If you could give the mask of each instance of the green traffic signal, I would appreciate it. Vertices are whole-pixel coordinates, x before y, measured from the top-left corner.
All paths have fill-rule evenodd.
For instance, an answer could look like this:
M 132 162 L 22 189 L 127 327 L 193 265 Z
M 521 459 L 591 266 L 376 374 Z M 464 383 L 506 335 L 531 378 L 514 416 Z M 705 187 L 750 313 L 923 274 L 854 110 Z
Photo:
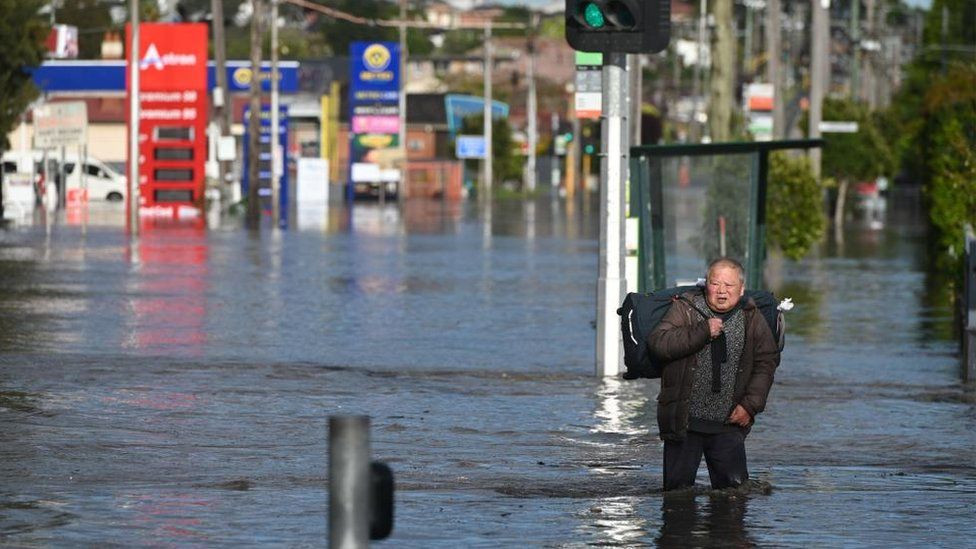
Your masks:
M 567 41 L 576 51 L 606 53 L 651 53 L 665 50 L 670 40 L 670 0 L 565 0 L 565 31 Z
M 585 22 L 590 28 L 597 29 L 604 27 L 606 22 L 605 16 L 599 6 L 592 2 L 590 2 L 585 5 L 583 12 L 583 18 Z

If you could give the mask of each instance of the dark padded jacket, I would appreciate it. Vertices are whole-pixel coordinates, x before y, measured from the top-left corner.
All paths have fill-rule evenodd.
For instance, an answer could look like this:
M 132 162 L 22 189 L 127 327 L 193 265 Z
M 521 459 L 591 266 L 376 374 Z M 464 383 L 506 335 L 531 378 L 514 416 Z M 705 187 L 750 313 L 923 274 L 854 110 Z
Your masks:
M 689 404 L 697 361 L 696 354 L 711 341 L 707 320 L 686 301 L 677 300 L 658 325 L 648 336 L 648 349 L 652 356 L 664 363 L 661 379 L 661 390 L 658 397 L 657 414 L 660 437 L 664 440 L 682 440 L 686 437 L 689 421 Z M 752 419 L 749 426 L 743 429 L 748 434 L 756 415 L 764 410 L 768 394 L 774 379 L 774 373 L 780 361 L 780 354 L 769 326 L 751 298 L 742 303 L 746 326 L 745 341 L 736 377 L 733 398 L 736 403 L 742 405 Z M 696 293 L 690 292 L 682 296 L 690 300 Z

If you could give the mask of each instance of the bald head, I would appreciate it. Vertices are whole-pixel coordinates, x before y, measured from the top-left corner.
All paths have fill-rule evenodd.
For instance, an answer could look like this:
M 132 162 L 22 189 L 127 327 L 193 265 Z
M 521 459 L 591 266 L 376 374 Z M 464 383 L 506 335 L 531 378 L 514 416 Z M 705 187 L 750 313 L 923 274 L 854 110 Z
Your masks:
M 711 262 L 708 269 L 705 292 L 707 305 L 716 312 L 723 313 L 731 310 L 737 305 L 744 293 L 744 270 L 741 264 L 736 260 L 722 257 Z

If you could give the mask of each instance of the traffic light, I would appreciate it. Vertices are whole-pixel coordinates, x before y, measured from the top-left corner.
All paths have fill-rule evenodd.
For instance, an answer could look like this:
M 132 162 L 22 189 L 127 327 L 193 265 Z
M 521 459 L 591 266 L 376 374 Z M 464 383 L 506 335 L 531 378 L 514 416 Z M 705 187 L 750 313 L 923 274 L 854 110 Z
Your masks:
M 670 38 L 670 0 L 566 0 L 565 19 L 567 43 L 577 51 L 608 53 L 654 53 L 666 49 Z

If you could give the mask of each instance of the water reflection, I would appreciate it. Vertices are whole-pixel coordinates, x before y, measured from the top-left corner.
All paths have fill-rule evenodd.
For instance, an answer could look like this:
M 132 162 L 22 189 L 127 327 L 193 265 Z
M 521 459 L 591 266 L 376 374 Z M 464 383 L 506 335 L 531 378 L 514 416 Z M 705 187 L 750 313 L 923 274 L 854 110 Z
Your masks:
M 604 378 L 596 393 L 596 407 L 593 413 L 595 421 L 590 431 L 598 440 L 605 441 L 603 452 L 631 452 L 623 455 L 605 455 L 602 466 L 590 467 L 590 473 L 606 478 L 614 483 L 619 483 L 623 474 L 632 470 L 641 470 L 641 464 L 649 458 L 646 445 L 633 443 L 647 436 L 646 413 L 649 399 L 647 391 L 643 391 L 633 383 L 614 378 Z M 638 510 L 642 498 L 629 495 L 622 495 L 617 492 L 588 502 L 592 522 L 581 526 L 581 530 L 596 530 L 600 545 L 630 546 L 646 537 L 648 532 L 647 520 Z
M 139 276 L 130 278 L 129 299 L 129 334 L 123 346 L 154 354 L 164 350 L 181 355 L 200 355 L 206 340 L 205 321 L 207 310 L 206 294 L 209 276 L 205 220 L 201 218 L 188 220 L 154 219 L 142 219 L 140 236 L 130 242 L 130 260 Z
M 683 493 L 669 493 L 664 495 L 661 506 L 661 525 L 656 541 L 658 547 L 666 548 L 709 547 L 753 547 L 757 545 L 745 526 L 749 499 L 739 495 L 711 494 L 700 503 L 691 490 Z

